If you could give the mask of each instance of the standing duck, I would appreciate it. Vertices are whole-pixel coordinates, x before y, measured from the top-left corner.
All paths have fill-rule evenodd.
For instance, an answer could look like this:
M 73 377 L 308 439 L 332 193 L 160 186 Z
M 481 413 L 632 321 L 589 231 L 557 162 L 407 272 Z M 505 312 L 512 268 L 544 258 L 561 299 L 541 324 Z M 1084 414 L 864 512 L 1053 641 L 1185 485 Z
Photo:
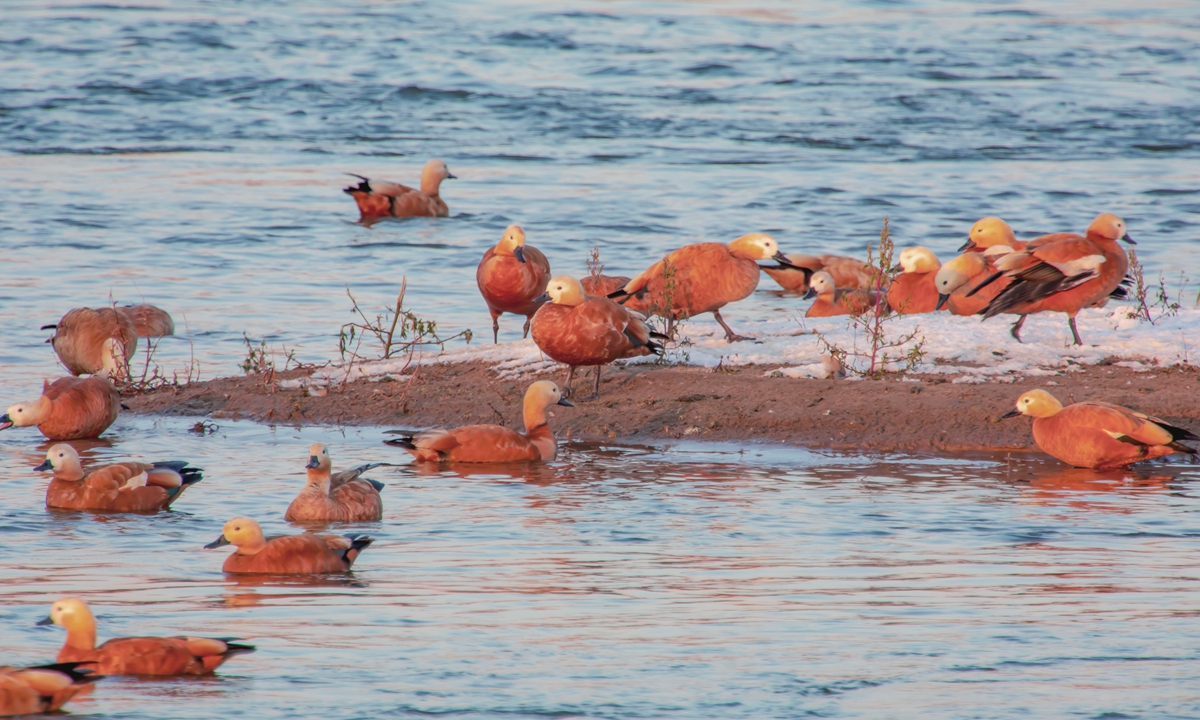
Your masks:
M 876 304 L 878 295 L 875 291 L 852 288 L 837 288 L 831 275 L 823 270 L 814 274 L 804 299 L 815 299 L 806 312 L 805 317 L 829 317 L 853 314 L 860 314 L 866 312 Z
M 527 319 L 523 329 L 523 338 L 528 336 L 531 321 L 541 304 L 538 299 L 544 292 L 551 273 L 549 263 L 545 255 L 535 248 L 525 244 L 525 234 L 521 226 L 513 224 L 507 228 L 498 244 L 486 251 L 477 269 L 477 284 L 491 314 L 494 337 L 494 342 L 498 343 L 499 316 L 506 312 L 514 314 L 525 315 Z
M 1196 450 L 1181 443 L 1185 440 L 1200 440 L 1198 436 L 1187 430 L 1169 425 L 1163 421 L 1124 407 L 1093 401 L 1078 402 L 1065 407 L 1051 394 L 1040 388 L 1023 393 L 1016 402 L 1016 407 L 1001 417 L 1008 418 L 1023 414 L 1035 418 L 1032 425 L 1034 439 L 1041 450 L 1070 465 L 1095 469 L 1124 467 L 1129 464 L 1178 452 L 1196 454 Z
M 574 406 L 562 396 L 558 387 L 550 381 L 537 381 L 530 385 L 524 397 L 523 406 L 525 433 L 521 434 L 501 426 L 490 424 L 471 425 L 457 428 L 432 430 L 387 440 L 387 444 L 400 446 L 412 454 L 418 461 L 435 462 L 447 461 L 469 463 L 550 462 L 556 458 L 557 446 L 554 436 L 547 423 L 547 409 L 552 405 Z
M 838 287 L 847 288 L 869 289 L 874 286 L 878 271 L 855 258 L 828 254 L 821 255 L 785 254 L 788 264 L 778 264 L 774 266 L 762 266 L 762 270 L 782 287 L 786 291 L 802 295 L 807 293 L 812 274 L 819 271 L 824 271 L 830 274 Z
M 886 295 L 890 308 L 900 314 L 915 314 L 932 312 L 938 309 L 938 292 L 935 285 L 935 277 L 941 265 L 935 254 L 927 248 L 921 247 L 905 248 L 900 254 L 898 268 L 903 270 L 888 287 Z
M 57 658 L 59 662 L 76 662 L 100 675 L 139 675 L 172 676 L 210 674 L 232 656 L 256 651 L 254 646 L 238 643 L 232 638 L 172 637 L 132 637 L 111 639 L 96 647 L 96 621 L 87 604 L 79 598 L 65 598 L 54 602 L 49 617 L 39 621 L 38 625 L 59 625 L 68 632 Z
M 0 666 L 0 717 L 28 715 L 40 715 L 57 711 L 83 688 L 98 680 L 100 676 L 89 670 L 79 667 L 83 663 L 71 662 L 28 667 Z
M 749 297 L 759 285 L 760 266 L 755 261 L 772 259 L 783 265 L 791 266 L 771 236 L 761 233 L 750 233 L 727 244 L 705 243 L 689 245 L 673 251 L 632 280 L 624 288 L 608 295 L 626 307 L 642 313 L 663 316 L 673 322 L 710 312 L 725 331 L 728 342 L 753 339 L 733 333 L 719 313 L 726 304 Z M 670 273 L 664 272 L 666 264 L 670 266 Z M 805 275 L 810 271 L 800 269 Z
M 138 337 L 159 337 L 173 335 L 175 330 L 173 320 L 167 312 L 156 306 L 145 304 L 120 306 L 115 309 L 128 317 L 134 327 Z
M 362 474 L 385 463 L 373 463 L 361 465 L 334 475 L 331 474 L 331 459 L 327 448 L 322 443 L 314 443 L 309 450 L 306 485 L 289 506 L 285 514 L 285 520 L 292 522 L 302 521 L 351 522 L 380 520 L 382 516 L 382 504 L 380 493 L 384 484 L 361 477 Z
M 448 207 L 439 194 L 441 182 L 446 179 L 456 179 L 443 160 L 435 159 L 427 162 L 422 171 L 420 190 L 389 181 L 375 180 L 351 173 L 361 181 L 358 185 L 345 188 L 344 192 L 353 197 L 360 211 L 362 220 L 390 217 L 448 217 Z
M 553 360 L 568 365 L 568 372 L 562 388 L 569 397 L 574 370 L 579 366 L 596 366 L 593 398 L 599 395 L 601 366 L 618 359 L 642 356 L 661 351 L 661 347 L 651 340 L 652 331 L 640 315 L 602 296 L 587 295 L 582 284 L 571 276 L 561 276 L 550 280 L 545 296 L 551 301 L 541 306 L 532 321 L 533 339 L 540 349 Z
M 221 537 L 203 547 L 210 549 L 232 544 L 237 550 L 227 557 L 223 565 L 223 572 L 231 574 L 329 574 L 349 572 L 356 558 L 374 541 L 373 537 L 362 535 L 330 535 L 307 533 L 296 535 L 265 537 L 258 523 L 251 518 L 235 518 L 225 523 Z
M 85 475 L 75 449 L 68 444 L 57 444 L 50 447 L 46 454 L 46 460 L 34 471 L 53 471 L 53 479 L 47 488 L 46 505 L 53 508 L 118 512 L 156 512 L 170 506 L 191 485 L 202 480 L 201 469 L 189 467 L 187 461 L 172 461 L 149 463 L 130 461 L 106 465 L 93 470 Z
M 98 437 L 115 421 L 121 409 L 119 392 L 107 378 L 95 377 L 84 378 L 62 377 L 52 383 L 45 382 L 42 395 L 35 400 L 10 406 L 0 420 L 0 429 L 35 426 L 49 440 L 72 440 Z
M 44 326 L 40 329 L 55 329 L 55 334 L 47 342 L 51 343 L 61 362 L 72 375 L 99 374 L 112 378 L 126 378 L 129 359 L 135 354 L 137 347 L 137 330 L 127 315 L 113 308 L 92 309 L 86 307 L 69 310 L 56 324 Z

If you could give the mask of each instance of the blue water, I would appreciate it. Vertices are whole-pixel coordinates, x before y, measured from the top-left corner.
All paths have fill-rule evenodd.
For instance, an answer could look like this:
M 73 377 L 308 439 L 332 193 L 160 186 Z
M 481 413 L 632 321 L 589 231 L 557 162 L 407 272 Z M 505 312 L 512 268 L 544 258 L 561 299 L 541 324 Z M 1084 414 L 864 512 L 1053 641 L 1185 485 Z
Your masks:
M 1190 2 L 984 2 L 620 3 L 10 2 L 0 8 L 0 383 L 1 405 L 36 394 L 42 379 L 62 373 L 39 328 L 74 306 L 145 300 L 170 309 L 180 329 L 155 355 L 168 372 L 196 359 L 204 378 L 237 372 L 247 337 L 310 362 L 333 358 L 352 292 L 367 307 L 388 305 L 407 275 L 408 305 L 449 333 L 490 325 L 472 278 L 480 255 L 515 221 L 560 272 L 582 274 L 588 250 L 598 247 L 610 273 L 634 274 L 676 245 L 766 230 L 788 251 L 861 253 L 887 215 L 898 244 L 926 244 L 947 260 L 979 216 L 1002 215 L 1022 237 L 1081 229 L 1101 210 L 1123 215 L 1151 277 L 1200 276 L 1200 11 Z M 205 438 L 185 432 L 191 421 L 124 417 L 86 459 L 188 457 L 210 476 L 170 514 L 146 519 L 46 514 L 43 478 L 28 472 L 43 451 L 27 431 L 0 433 L 0 616 L 4 661 L 42 662 L 58 648 L 59 630 L 30 627 L 58 595 L 83 594 L 101 615 L 101 635 L 189 632 L 254 636 L 261 652 L 231 661 L 218 679 L 196 682 L 108 681 L 70 708 L 101 717 L 378 717 L 382 716 L 655 718 L 870 717 L 1200 717 L 1195 632 L 1196 466 L 1180 463 L 1113 475 L 1067 472 L 1054 462 L 1024 458 L 880 458 L 706 446 L 625 450 L 570 447 L 555 467 L 477 477 L 381 469 L 388 511 L 352 582 L 266 585 L 222 578 L 219 553 L 199 551 L 233 512 L 255 515 L 276 531 L 312 439 L 329 442 L 339 465 L 390 457 L 376 429 L 294 429 L 234 423 Z M 351 172 L 413 184 L 427 159 L 441 156 L 460 179 L 442 186 L 452 217 L 362 224 L 343 188 Z M 764 279 L 757 294 L 725 311 L 730 322 L 803 308 Z M 519 338 L 519 321 L 504 319 L 501 340 Z

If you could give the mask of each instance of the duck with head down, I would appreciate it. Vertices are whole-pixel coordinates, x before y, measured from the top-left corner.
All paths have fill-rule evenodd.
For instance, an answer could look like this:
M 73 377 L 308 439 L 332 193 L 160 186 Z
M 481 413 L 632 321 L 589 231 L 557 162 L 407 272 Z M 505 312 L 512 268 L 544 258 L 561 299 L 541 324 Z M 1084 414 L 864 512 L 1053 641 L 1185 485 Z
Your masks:
M 571 379 L 577 366 L 596 366 L 594 397 L 599 395 L 601 366 L 618 359 L 642 356 L 660 352 L 662 348 L 650 338 L 655 335 L 641 315 L 620 305 L 605 297 L 586 295 L 582 283 L 569 276 L 560 276 L 549 281 L 545 298 L 551 301 L 542 306 L 533 318 L 532 329 L 533 338 L 538 347 L 551 358 L 568 366 L 568 373 L 562 387 L 565 394 L 569 395 Z
M 448 217 L 448 207 L 440 196 L 440 186 L 443 180 L 457 178 L 450 172 L 444 160 L 435 159 L 427 162 L 422 171 L 419 190 L 394 182 L 371 179 L 360 175 L 350 174 L 361 181 L 358 185 L 345 188 L 344 192 L 353 197 L 360 211 L 362 220 L 390 217 Z
M 1078 402 L 1064 407 L 1053 395 L 1040 388 L 1023 393 L 1016 402 L 1016 407 L 1003 415 L 1002 419 L 1024 414 L 1034 418 L 1032 429 L 1035 441 L 1040 449 L 1062 461 L 1077 467 L 1098 468 L 1115 468 L 1177 452 L 1195 454 L 1197 450 L 1182 444 L 1183 440 L 1200 440 L 1199 436 L 1185 429 L 1173 426 L 1159 419 L 1120 406 L 1094 401 Z
M 203 547 L 210 549 L 233 544 L 237 549 L 224 562 L 222 572 L 233 574 L 332 574 L 349 572 L 358 555 L 373 543 L 374 538 L 364 535 L 332 535 L 308 533 L 283 536 L 264 536 L 260 525 L 254 519 L 239 517 L 225 523 L 220 537 Z
M 186 461 L 163 461 L 151 463 L 128 461 L 101 466 L 85 474 L 78 455 L 72 446 L 65 444 L 55 444 L 47 450 L 45 462 L 33 470 L 53 472 L 53 479 L 47 488 L 46 505 L 51 508 L 116 512 L 155 512 L 167 508 L 180 497 L 185 489 L 203 478 L 200 468 L 190 467 Z
M 137 351 L 138 335 L 135 326 L 127 315 L 113 308 L 94 309 L 85 307 L 69 310 L 56 324 L 46 325 L 40 329 L 54 329 L 55 333 L 47 342 L 51 344 L 62 363 L 72 375 L 92 374 L 117 379 L 128 377 L 128 363 Z
M 525 234 L 521 226 L 513 224 L 506 229 L 499 243 L 486 251 L 477 269 L 477 284 L 491 315 L 494 335 L 494 342 L 498 343 L 499 317 L 504 313 L 525 315 L 527 319 L 523 328 L 523 338 L 528 336 L 532 318 L 543 302 L 539 298 L 544 292 L 551 273 L 550 265 L 545 255 L 535 248 L 525 244 Z
M 719 313 L 725 305 L 749 297 L 757 289 L 760 273 L 759 260 L 775 260 L 778 264 L 791 266 L 790 261 L 780 252 L 775 240 L 765 233 L 750 233 L 727 244 L 705 243 L 689 245 L 673 251 L 632 280 L 623 288 L 608 296 L 628 308 L 643 313 L 666 317 L 672 322 L 711 312 L 724 330 L 728 342 L 753 339 L 733 333 Z M 805 268 L 798 269 L 809 276 L 812 272 Z
M 117 419 L 121 408 L 120 397 L 114 385 L 107 378 L 95 377 L 83 378 L 63 377 L 52 383 L 46 382 L 41 396 L 35 400 L 12 405 L 0 418 L 0 429 L 35 426 L 49 440 L 72 440 L 98 437 Z
M 557 386 L 551 381 L 537 381 L 530 385 L 524 396 L 523 409 L 525 434 L 491 423 L 448 429 L 441 429 L 409 434 L 402 431 L 389 431 L 402 437 L 384 441 L 405 449 L 419 461 L 430 462 L 496 463 L 519 462 L 552 462 L 556 457 L 557 449 L 556 440 L 547 422 L 548 408 L 553 405 L 574 406 L 565 399 Z
M 328 449 L 322 443 L 315 443 L 309 448 L 306 485 L 289 506 L 285 514 L 285 520 L 292 522 L 314 521 L 341 522 L 378 521 L 382 516 L 382 504 L 380 493 L 384 485 L 376 481 L 360 477 L 366 472 L 387 463 L 368 463 L 339 473 L 335 476 L 331 472 L 331 461 Z

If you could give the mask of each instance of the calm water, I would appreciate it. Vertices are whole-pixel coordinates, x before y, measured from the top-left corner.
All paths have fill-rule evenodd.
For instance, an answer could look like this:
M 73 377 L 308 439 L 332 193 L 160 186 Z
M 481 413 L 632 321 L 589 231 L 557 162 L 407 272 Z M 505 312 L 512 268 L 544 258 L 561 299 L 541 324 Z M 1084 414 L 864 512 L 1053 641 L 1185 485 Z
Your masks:
M 898 243 L 928 245 L 948 259 L 976 218 L 1000 213 L 1024 236 L 1081 228 L 1101 209 L 1123 214 L 1151 271 L 1200 273 L 1200 12 L 1189 2 L 1005 3 L 930 2 L 818 3 L 575 3 L 568 9 L 511 3 L 55 3 L 9 1 L 0 9 L 0 382 L 1 406 L 36 393 L 42 378 L 61 373 L 39 327 L 74 306 L 147 299 L 173 311 L 181 336 L 162 341 L 157 361 L 179 369 L 194 351 L 205 377 L 235 373 L 245 334 L 320 362 L 335 354 L 339 324 L 350 320 L 347 285 L 366 306 L 389 304 L 407 274 L 410 305 L 451 332 L 490 325 L 472 278 L 479 256 L 515 221 L 561 272 L 583 273 L 587 250 L 598 245 L 611 273 L 634 274 L 675 245 L 768 230 L 790 251 L 860 252 L 888 214 Z M 44 661 L 60 646 L 61 630 L 31 627 L 58 595 L 84 594 L 101 615 L 101 636 L 187 632 L 254 636 L 262 651 L 233 660 L 217 679 L 181 682 L 110 681 L 73 711 L 115 717 L 795 717 L 1198 717 L 1195 466 L 1179 464 L 1128 474 L 1077 473 L 1041 460 L 876 458 L 700 446 L 645 450 L 572 447 L 553 468 L 473 476 L 384 468 L 386 521 L 363 528 L 379 537 L 350 581 L 282 584 L 224 580 L 220 552 L 200 550 L 235 512 L 259 517 L 273 531 L 300 482 L 307 443 L 329 441 L 339 466 L 394 457 L 375 428 L 294 430 L 231 422 L 206 438 L 186 433 L 190 421 L 125 417 L 89 458 L 190 458 L 209 476 L 170 513 L 150 518 L 47 514 L 33 434 L 0 433 L 0 609 L 5 661 Z M 461 179 L 443 186 L 453 217 L 359 225 L 343 171 L 413 183 L 428 158 L 442 156 Z M 757 295 L 726 312 L 731 322 L 802 309 L 765 280 Z M 517 339 L 520 323 L 507 318 L 501 339 Z
M 61 629 L 33 627 L 57 596 L 82 593 L 95 605 L 102 635 L 193 632 L 254 637 L 260 652 L 231 660 L 215 680 L 162 682 L 111 680 L 73 710 L 111 717 L 504 717 L 679 718 L 850 717 L 1196 717 L 1200 712 L 1200 652 L 1196 640 L 1198 467 L 1180 465 L 1127 475 L 1072 471 L 1044 462 L 969 459 L 852 458 L 788 450 L 695 445 L 655 450 L 570 447 L 550 468 L 471 475 L 382 467 L 372 475 L 386 484 L 384 522 L 352 526 L 378 537 L 349 580 L 286 583 L 226 579 L 219 571 L 225 552 L 201 549 L 235 513 L 258 516 L 269 531 L 284 531 L 280 512 L 301 485 L 308 443 L 329 441 L 337 466 L 395 457 L 376 430 L 292 429 L 229 422 L 214 435 L 197 437 L 183 420 L 123 419 L 110 447 L 95 447 L 90 456 L 181 457 L 203 465 L 208 478 L 179 501 L 178 511 L 149 518 L 48 514 L 42 504 L 46 480 L 27 469 L 39 461 L 35 445 L 2 434 L 0 592 L 5 658 L 31 661 L 51 656 L 62 641 Z

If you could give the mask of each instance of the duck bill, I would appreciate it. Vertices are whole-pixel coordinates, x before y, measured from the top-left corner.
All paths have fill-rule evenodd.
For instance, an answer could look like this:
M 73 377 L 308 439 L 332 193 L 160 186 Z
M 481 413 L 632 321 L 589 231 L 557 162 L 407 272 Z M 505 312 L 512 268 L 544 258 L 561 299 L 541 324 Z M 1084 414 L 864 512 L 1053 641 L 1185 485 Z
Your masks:
M 458 179 L 457 176 L 456 176 L 451 173 L 447 172 L 447 174 L 444 179 L 451 179 L 449 180 Z
M 54 624 L 52 617 L 48 616 L 40 620 L 35 623 L 35 626 L 49 626 Z
M 532 302 L 539 303 L 549 302 L 551 299 L 548 293 L 549 292 L 545 292 L 536 298 Z
M 3 430 L 13 426 L 14 424 L 8 414 L 3 414 L 5 415 L 0 416 L 0 430 Z
M 817 294 L 814 288 L 810 286 L 806 293 L 801 298 L 805 300 L 810 300 L 814 298 Z
M 204 549 L 213 549 L 224 546 L 229 545 L 230 543 L 223 534 L 211 543 L 204 545 Z
M 950 294 L 940 293 L 938 301 L 935 307 L 935 310 L 942 310 L 948 301 Z
M 513 253 L 514 257 L 521 263 L 526 263 L 526 259 L 523 246 L 518 246 L 514 248 Z
M 1017 416 L 1021 414 L 1020 409 L 1015 408 L 1000 416 L 1000 420 L 1006 419 Z
M 959 247 L 957 251 L 961 253 L 962 252 L 972 251 L 976 249 L 975 241 L 969 238 L 963 245 Z
M 320 464 L 317 456 L 311 455 L 305 467 L 308 469 L 314 469 L 318 468 Z
M 780 264 L 789 267 L 797 267 L 781 252 L 783 251 L 778 251 L 770 258 Z
M 576 407 L 570 401 L 565 398 L 560 398 L 556 404 L 569 407 Z
M 1121 240 L 1131 245 L 1136 245 L 1137 243 L 1132 239 L 1128 233 L 1127 233 L 1121 237 Z
M 33 471 L 44 472 L 53 470 L 52 462 L 48 459 L 41 464 L 33 468 Z

